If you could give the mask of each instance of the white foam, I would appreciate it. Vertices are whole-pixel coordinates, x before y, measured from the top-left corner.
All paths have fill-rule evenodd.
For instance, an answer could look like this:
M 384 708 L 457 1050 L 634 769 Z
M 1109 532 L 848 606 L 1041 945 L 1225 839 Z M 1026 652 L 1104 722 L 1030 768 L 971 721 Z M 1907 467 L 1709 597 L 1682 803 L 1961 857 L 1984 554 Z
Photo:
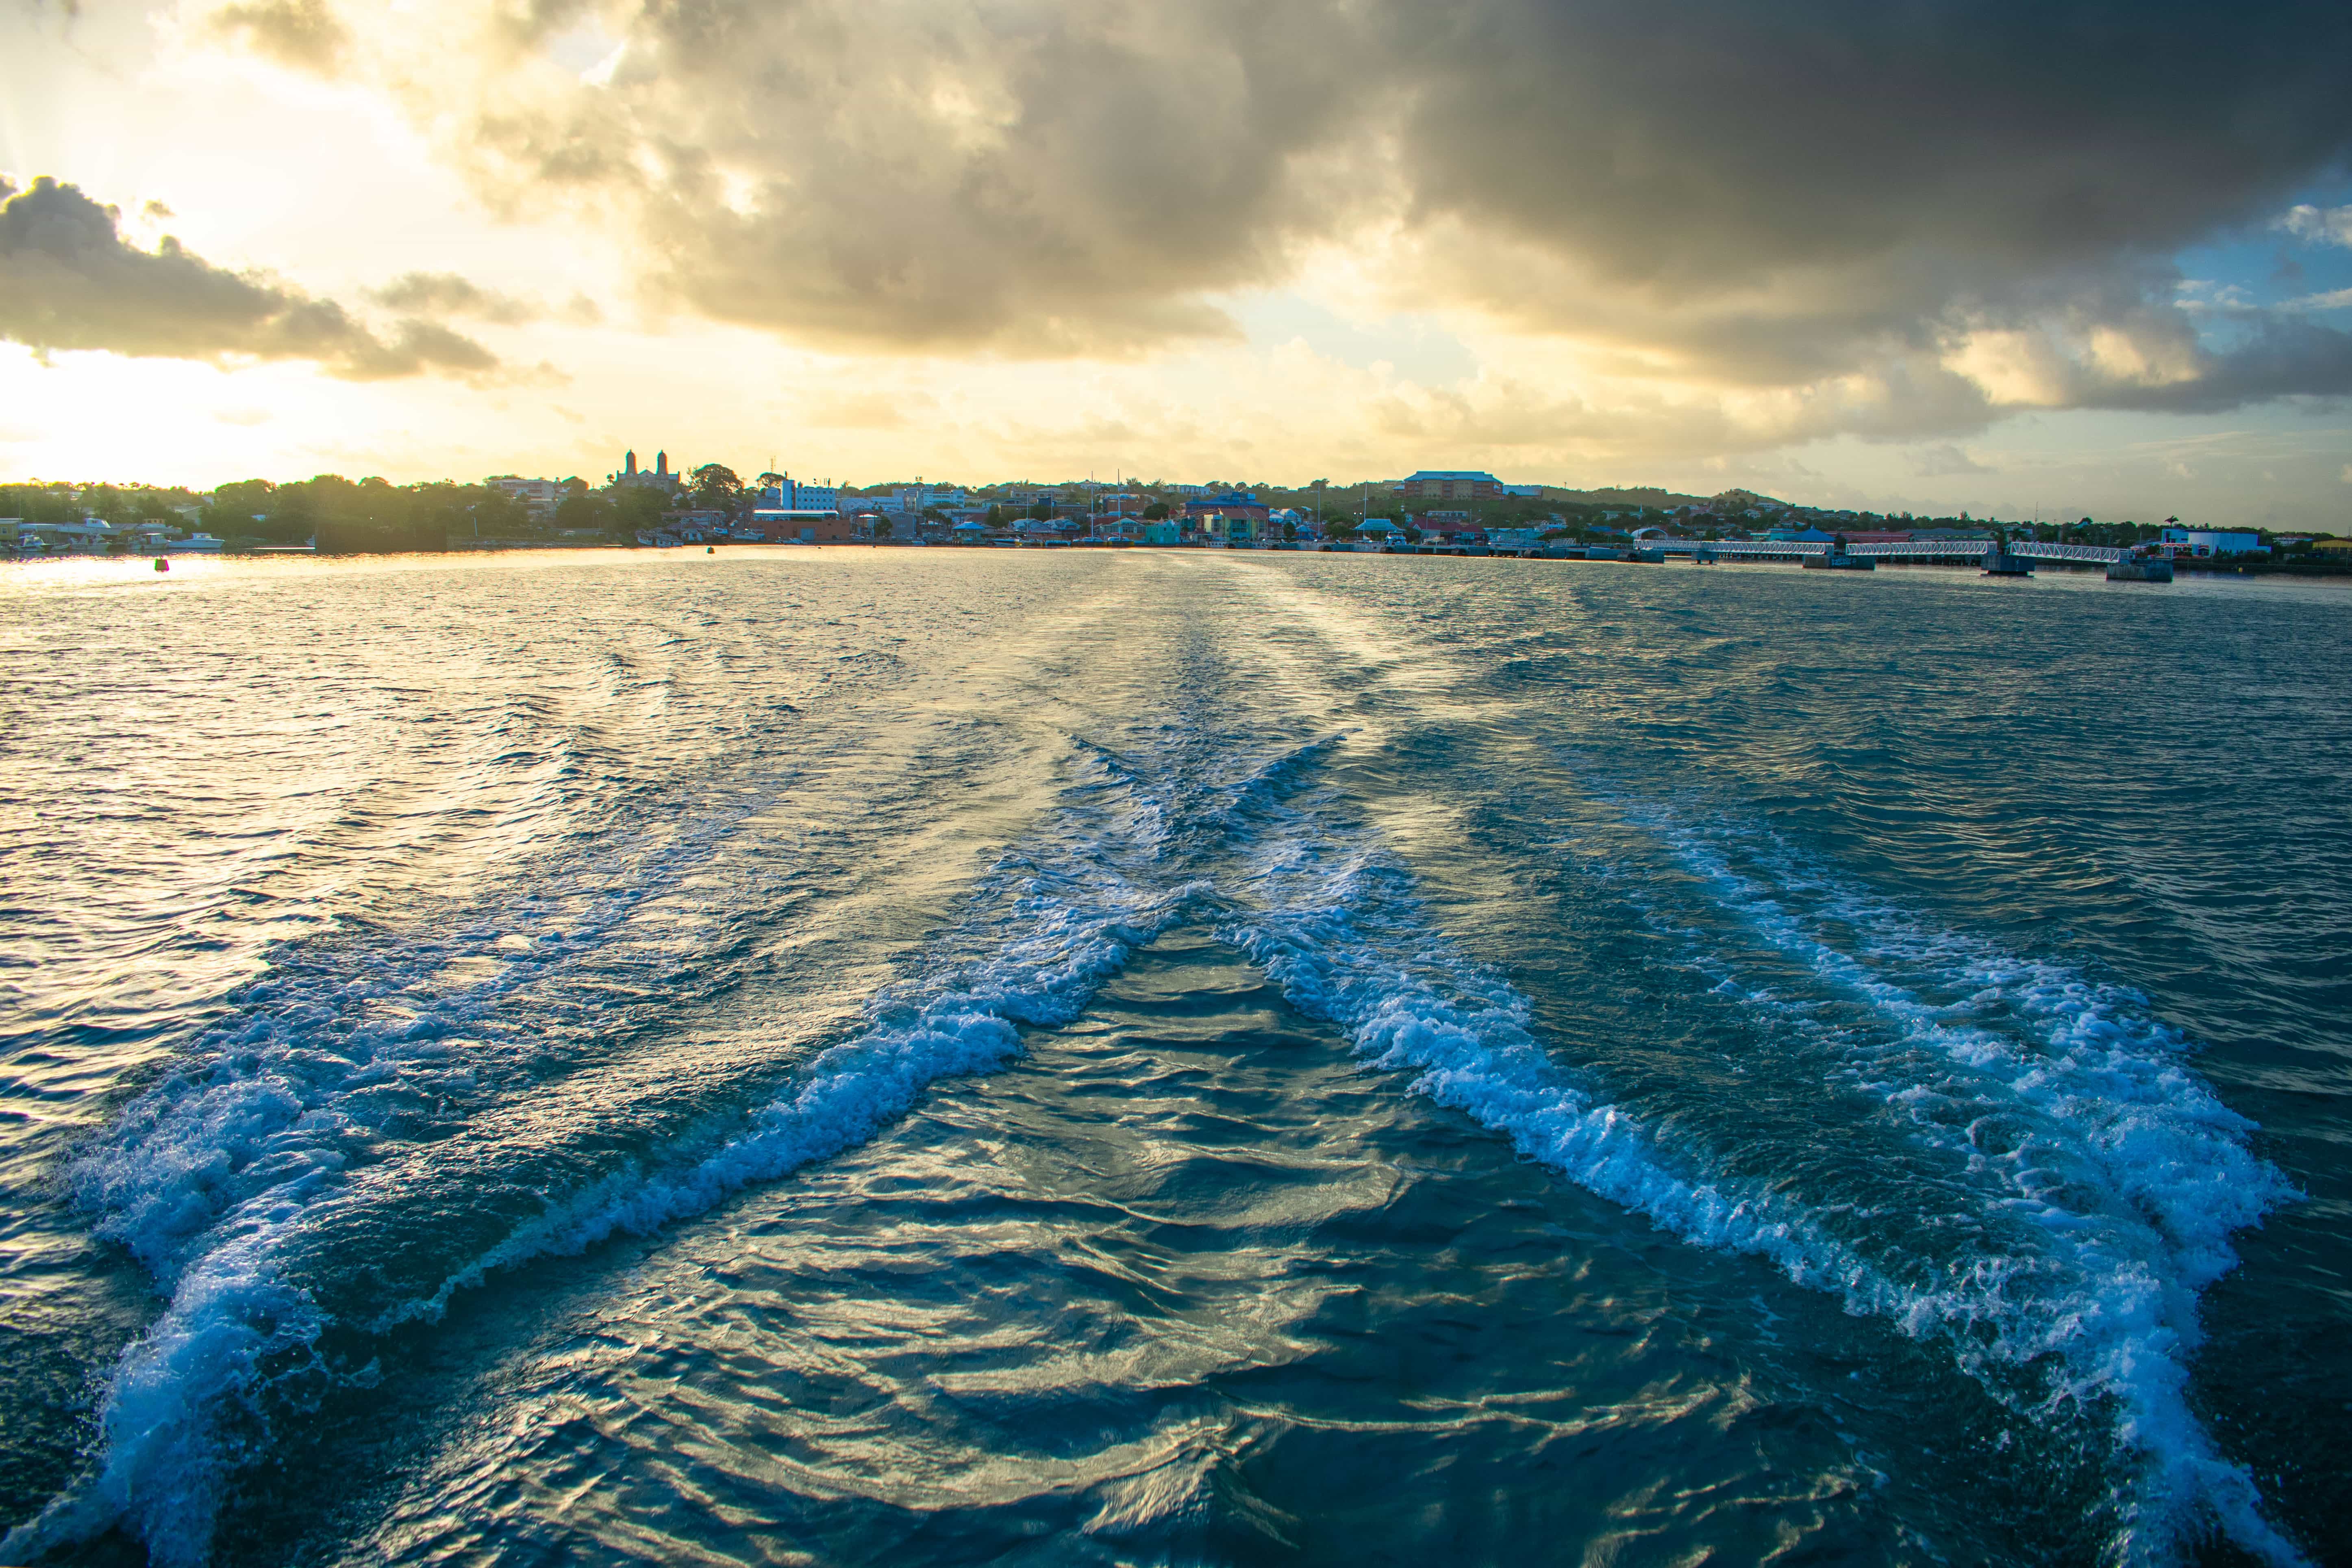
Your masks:
M 2065 1370 L 2022 1406 L 2028 1415 L 2115 1407 L 2116 1441 L 2137 1472 L 2117 1489 L 2111 1552 L 2120 1562 L 2167 1558 L 2208 1519 L 2266 1561 L 2301 1562 L 2295 1549 L 2263 1519 L 2252 1477 L 2220 1456 L 2188 1406 L 2185 1352 L 2195 1343 L 2195 1291 L 2229 1265 L 2227 1232 L 2256 1218 L 2283 1186 L 2240 1142 L 2246 1126 L 2173 1064 L 2144 1061 L 2128 1044 L 2143 1036 L 2065 985 L 2037 984 L 2029 996 L 2074 1056 L 2023 1063 L 1998 1084 L 2012 1101 L 2077 1138 L 2089 1163 L 2113 1174 L 2126 1201 L 2085 1215 L 2044 1194 L 2034 1252 L 1954 1257 L 1892 1278 L 1878 1261 L 1827 1233 L 1785 1192 L 1691 1171 L 1692 1153 L 1664 1149 L 1647 1128 L 1557 1067 L 1532 1034 L 1526 1000 L 1423 923 L 1409 879 L 1367 841 L 1342 847 L 1335 828 L 1295 817 L 1270 821 L 1253 869 L 1256 909 L 1234 920 L 1226 934 L 1265 967 L 1299 1007 L 1339 1025 L 1372 1066 L 1414 1073 L 1413 1090 L 1466 1112 L 1560 1174 L 1699 1245 L 1767 1258 L 1795 1280 L 1841 1296 L 1850 1310 L 1885 1317 L 1914 1337 L 1936 1337 L 2000 1399 L 2016 1405 L 2027 1372 L 2053 1355 Z M 1942 1041 L 1956 1057 L 2007 1064 L 2010 1047 L 1983 1031 Z M 2168 1216 L 2160 1226 L 2132 1219 L 2137 1204 Z M 1881 1006 L 1909 1005 L 1875 993 Z
M 2146 998 L 2125 987 L 2097 984 L 2062 965 L 2018 958 L 1958 934 L 1934 931 L 1895 907 L 1801 868 L 1780 881 L 1814 893 L 1817 912 L 1801 914 L 1770 887 L 1737 870 L 1705 834 L 1655 816 L 1653 829 L 1749 929 L 1828 981 L 1860 998 L 1907 1044 L 1925 1047 L 1975 1075 L 2005 1103 L 2034 1112 L 2045 1137 L 2090 1163 L 2134 1209 L 2154 1221 L 2185 1286 L 2199 1290 L 2236 1265 L 2228 1237 L 2295 1194 L 2281 1174 L 2245 1147 L 2253 1124 L 2223 1105 L 2184 1063 L 2188 1044 L 2177 1031 L 2147 1015 Z M 1968 998 L 1958 1005 L 1930 1003 L 1868 962 L 1888 956 L 1923 967 Z M 2032 1026 L 2024 1038 L 1973 1020 L 1988 1012 L 2012 1013 Z M 1822 933 L 1832 922 L 1863 934 L 1860 953 L 1845 952 Z
M 233 1405 L 261 1412 L 267 1383 L 289 1363 L 331 1379 L 314 1352 L 328 1321 L 309 1293 L 286 1280 L 282 1257 L 312 1205 L 337 1186 L 341 1163 L 330 1146 L 344 1115 L 336 1095 L 392 1066 L 412 1079 L 450 1023 L 446 1012 L 385 1028 L 358 1047 L 310 1051 L 301 1031 L 331 1019 L 332 1008 L 303 1006 L 246 1021 L 219 1041 L 209 1071 L 160 1087 L 122 1120 L 79 1173 L 86 1201 L 106 1206 L 102 1226 L 133 1242 L 172 1288 L 170 1307 L 119 1362 L 100 1416 L 106 1444 L 98 1468 L 0 1542 L 0 1556 L 28 1557 L 125 1522 L 165 1564 L 202 1563 L 225 1479 L 252 1457 L 228 1442 L 222 1418 Z M 1100 755 L 1083 761 L 1066 808 L 1030 855 L 1010 854 L 978 894 L 973 916 L 944 940 L 926 973 L 875 997 L 860 1034 L 812 1058 L 782 1096 L 752 1115 L 748 1128 L 698 1160 L 673 1168 L 626 1167 L 558 1203 L 423 1294 L 359 1328 L 375 1331 L 440 1315 L 454 1294 L 499 1268 L 549 1254 L 578 1251 L 620 1231 L 646 1232 L 872 1138 L 939 1079 L 999 1067 L 1019 1050 L 1019 1026 L 1066 1022 L 1130 952 L 1177 920 L 1199 889 L 1150 879 L 1168 839 L 1168 814 Z M 504 993 L 497 976 L 458 993 L 475 1024 Z

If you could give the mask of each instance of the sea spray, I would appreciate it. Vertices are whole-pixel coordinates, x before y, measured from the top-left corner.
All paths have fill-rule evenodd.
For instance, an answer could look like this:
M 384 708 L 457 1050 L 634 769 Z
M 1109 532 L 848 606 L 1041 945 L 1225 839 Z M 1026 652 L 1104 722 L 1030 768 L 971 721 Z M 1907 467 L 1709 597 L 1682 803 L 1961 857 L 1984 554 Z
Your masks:
M 173 1568 L 205 1561 L 215 1519 L 236 1471 L 267 1450 L 273 1396 L 301 1378 L 344 1379 L 320 1358 L 320 1338 L 334 1325 L 373 1334 L 439 1317 L 457 1292 L 534 1257 L 577 1252 L 619 1232 L 648 1232 L 874 1137 L 939 1079 L 997 1068 L 1019 1051 L 1019 1027 L 1066 1023 L 1129 954 L 1191 911 L 1204 889 L 1154 876 L 1181 827 L 1216 822 L 1267 770 L 1246 769 L 1239 784 L 1185 789 L 1171 807 L 1103 747 L 1081 746 L 1062 811 L 1034 840 L 1008 853 L 975 892 L 964 921 L 933 942 L 922 971 L 872 999 L 865 1029 L 813 1057 L 743 1130 L 684 1164 L 630 1164 L 551 1203 L 494 1246 L 366 1322 L 332 1324 L 310 1290 L 286 1278 L 286 1257 L 302 1239 L 314 1205 L 341 1189 L 348 1095 L 404 1069 L 423 1077 L 455 1069 L 438 1042 L 452 1030 L 445 1012 L 327 1052 L 324 1076 L 289 1085 L 288 1063 L 317 1068 L 301 1027 L 318 1019 L 279 1009 L 215 1042 L 207 1069 L 153 1089 L 82 1163 L 83 1192 L 173 1289 L 167 1310 L 121 1359 L 100 1415 L 105 1446 L 95 1469 L 0 1542 L 0 1552 L 31 1555 L 123 1523 Z M 504 975 L 460 989 L 451 1005 L 471 1025 L 488 1020 L 506 984 Z
M 1465 1112 L 1566 1177 L 1701 1246 L 1765 1258 L 1794 1280 L 1837 1294 L 1851 1310 L 1888 1319 L 1914 1338 L 1937 1338 L 1999 1398 L 2035 1419 L 2115 1406 L 2114 1433 L 2132 1478 L 2116 1495 L 2108 1552 L 2122 1563 L 2165 1558 L 2209 1519 L 2265 1561 L 2293 1563 L 2300 1555 L 2263 1517 L 2251 1476 L 2220 1456 L 2188 1405 L 2186 1356 L 2195 1341 L 2195 1292 L 2214 1276 L 2229 1227 L 2252 1222 L 2280 1189 L 2238 1142 L 2244 1126 L 2173 1072 L 2158 1072 L 2145 1087 L 2158 1096 L 2186 1089 L 2182 1138 L 2168 1140 L 2129 1196 L 2171 1182 L 2202 1193 L 2241 1179 L 2252 1184 L 2213 1214 L 2180 1204 L 2201 1219 L 2182 1246 L 2145 1227 L 2084 1231 L 2097 1216 L 2061 1211 L 2048 1192 L 2039 1255 L 1911 1258 L 1896 1272 L 1851 1239 L 1826 1233 L 1789 1189 L 1696 1173 L 1703 1150 L 1663 1147 L 1643 1121 L 1559 1068 L 1533 1034 L 1526 999 L 1425 923 L 1411 877 L 1370 836 L 1301 812 L 1270 810 L 1246 881 L 1251 907 L 1228 920 L 1224 934 L 1267 969 L 1295 1005 L 1341 1027 L 1370 1066 L 1413 1073 L 1412 1089 Z M 2103 1166 L 2144 1151 L 2142 1138 L 2106 1135 L 2115 1123 L 2085 1116 Z M 2030 1105 L 2047 1085 L 2030 1071 L 2019 1079 L 2020 1102 Z M 2066 1371 L 2052 1379 L 2033 1372 L 2053 1357 Z M 2094 1081 L 2118 1069 L 2106 1062 L 2087 1069 Z

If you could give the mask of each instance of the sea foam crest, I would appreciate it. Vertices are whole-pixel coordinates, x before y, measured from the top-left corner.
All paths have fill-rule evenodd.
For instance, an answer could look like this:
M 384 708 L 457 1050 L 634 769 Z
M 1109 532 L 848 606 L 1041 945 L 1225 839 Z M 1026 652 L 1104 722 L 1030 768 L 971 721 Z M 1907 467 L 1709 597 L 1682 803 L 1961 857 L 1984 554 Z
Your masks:
M 2137 1235 L 2050 1207 L 2041 1257 L 1962 1256 L 1893 1278 L 1877 1260 L 1823 1230 L 1785 1194 L 1690 1170 L 1691 1152 L 1664 1150 L 1649 1129 L 1559 1068 L 1533 1036 L 1526 999 L 1426 925 L 1410 877 L 1372 843 L 1297 813 L 1271 812 L 1246 878 L 1252 908 L 1231 918 L 1224 934 L 1266 968 L 1297 1006 L 1339 1026 L 1371 1066 L 1415 1073 L 1413 1089 L 1464 1111 L 1567 1178 L 1698 1245 L 1764 1258 L 1797 1281 L 1840 1295 L 1850 1310 L 1888 1318 L 1914 1338 L 1936 1337 L 2004 1400 L 2013 1373 L 2054 1356 L 2066 1370 L 2047 1398 L 2091 1407 L 2114 1401 L 2119 1446 L 2138 1458 L 2135 1479 L 2116 1499 L 2112 1553 L 2120 1562 L 2164 1558 L 2206 1519 L 2266 1561 L 2300 1563 L 2298 1552 L 2263 1518 L 2252 1477 L 2220 1456 L 2188 1406 L 2185 1352 L 2194 1342 L 2195 1289 L 2227 1265 L 2226 1232 L 2254 1218 L 2279 1186 L 2237 1142 L 2245 1126 L 2176 1068 L 2138 1066 L 2126 1041 L 2094 1022 L 2074 988 L 2038 983 L 2032 994 L 2050 1037 L 2080 1053 L 2072 1069 L 2045 1060 L 2002 1080 L 2015 1102 L 2077 1121 L 2102 1168 L 2121 1173 L 2129 1196 L 2179 1215 L 2179 1233 Z M 1947 1041 L 1955 1054 L 2005 1061 L 1998 1037 Z M 2196 1197 L 2235 1180 L 2254 1189 L 2207 1208 Z M 2100 1111 L 2094 1102 L 2111 1085 L 2126 1109 Z
M 2245 1146 L 2253 1124 L 2225 1107 L 2181 1060 L 2188 1043 L 2128 988 L 2092 982 L 2069 967 L 2006 954 L 1980 940 L 1935 930 L 1890 902 L 1845 885 L 1769 834 L 1725 825 L 1704 828 L 1654 806 L 1630 812 L 1756 936 L 1866 1005 L 1897 1043 L 1949 1063 L 1953 1076 L 1890 1089 L 1895 1105 L 1956 1100 L 2013 1123 L 2000 1158 L 1976 1161 L 2014 1193 L 2005 1210 L 2033 1223 L 2042 1256 L 2061 1268 L 2031 1296 L 2012 1292 L 2000 1326 L 2004 1357 L 2021 1363 L 2055 1352 L 2071 1370 L 2051 1397 L 2117 1401 L 2117 1436 L 2142 1466 L 2137 1491 L 2117 1500 L 2126 1525 L 2122 1549 L 2170 1550 L 2203 1512 L 2241 1545 L 2272 1562 L 2301 1562 L 2296 1550 L 2263 1518 L 2252 1475 L 2221 1456 L 2188 1405 L 2189 1359 L 2200 1341 L 2197 1295 L 2237 1263 L 2229 1237 L 2297 1194 L 2282 1174 Z M 1915 1115 L 1916 1134 L 1973 1154 L 1974 1123 Z M 1731 994 L 1768 1008 L 1782 1005 L 1769 992 L 1745 991 L 1717 952 L 1695 965 L 1726 979 Z M 1889 972 L 1906 969 L 1962 999 L 1938 1005 Z M 1728 837 L 1760 871 L 1736 866 Z M 1832 931 L 1853 932 L 1852 952 L 1832 940 Z
M 154 1226 L 158 1239 L 143 1250 L 173 1289 L 170 1307 L 117 1364 L 100 1415 L 105 1442 L 99 1467 L 0 1542 L 0 1557 L 26 1558 L 124 1523 L 164 1565 L 202 1563 L 226 1484 L 267 1439 L 269 1387 L 291 1370 L 324 1376 L 316 1348 L 330 1323 L 309 1291 L 286 1279 L 281 1255 L 312 1204 L 331 1188 L 339 1162 L 313 1146 L 272 1147 L 269 1140 L 336 1117 L 332 1091 L 299 1093 L 270 1072 L 221 1075 L 216 1056 L 208 1087 L 163 1086 L 110 1138 L 102 1159 L 130 1161 L 140 1180 L 113 1166 L 84 1192 L 113 1208 L 104 1224 Z M 698 1214 L 752 1184 L 774 1179 L 871 1138 L 940 1079 L 996 1068 L 1019 1051 L 1019 1026 L 1067 1022 L 1132 951 L 1177 921 L 1201 889 L 1153 879 L 1169 835 L 1168 813 L 1103 757 L 1083 758 L 1062 812 L 1030 847 L 1009 853 L 976 892 L 971 915 L 943 938 L 924 973 L 876 996 L 859 1034 L 814 1056 L 745 1129 L 700 1158 L 671 1168 L 626 1168 L 562 1199 L 432 1290 L 360 1329 L 374 1331 L 439 1315 L 452 1296 L 495 1269 Z M 222 1174 L 264 1166 L 227 1199 L 213 1198 L 207 1158 Z M 237 1412 L 259 1436 L 234 1437 L 225 1417 Z M 271 1026 L 299 1053 L 300 1037 L 279 1019 Z M 358 1070 L 343 1064 L 326 1081 L 339 1089 Z M 148 1184 L 196 1194 L 154 1197 Z M 487 1008 L 495 982 L 470 1001 Z
M 184 1049 L 184 1065 L 136 1099 L 67 1166 L 64 1180 L 101 1236 L 128 1248 L 168 1289 L 190 1258 L 218 1247 L 234 1233 L 309 1205 L 339 1186 L 353 1157 L 420 1103 L 460 1110 L 493 1093 L 546 1045 L 550 1031 L 588 1020 L 614 972 L 673 966 L 667 932 L 635 928 L 635 918 L 707 864 L 751 808 L 733 805 L 673 830 L 620 832 L 593 851 L 545 858 L 531 886 L 485 908 L 433 912 L 409 928 L 369 928 L 300 942 L 275 955 L 272 973 L 241 991 L 229 1016 L 200 1031 Z
M 2183 1284 L 2199 1290 L 2236 1266 L 2229 1237 L 2297 1194 L 2281 1173 L 2246 1147 L 2252 1122 L 2227 1108 L 2184 1062 L 2189 1046 L 2179 1031 L 2148 1015 L 2147 998 L 2125 986 L 2093 982 L 2070 967 L 2007 954 L 1979 940 L 1932 929 L 1891 903 L 1840 883 L 1766 835 L 1768 882 L 1738 869 L 1712 836 L 1668 817 L 1652 816 L 1652 829 L 1751 931 L 1868 1005 L 1905 1043 L 1923 1047 L 1972 1074 L 2010 1106 L 2032 1111 L 2044 1136 L 2095 1167 L 2134 1212 L 2149 1218 Z M 1886 972 L 1890 960 L 1962 996 L 1956 1003 L 1936 1004 Z M 1832 925 L 1857 933 L 1852 952 L 1829 939 Z M 1982 1021 L 1990 1016 L 2013 1021 L 2010 1030 Z

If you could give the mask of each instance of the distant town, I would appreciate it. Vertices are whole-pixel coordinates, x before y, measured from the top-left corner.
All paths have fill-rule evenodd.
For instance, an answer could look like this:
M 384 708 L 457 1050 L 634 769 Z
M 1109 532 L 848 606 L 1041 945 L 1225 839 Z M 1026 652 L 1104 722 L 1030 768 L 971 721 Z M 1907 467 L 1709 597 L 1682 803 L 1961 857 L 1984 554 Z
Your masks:
M 1584 489 L 1507 483 L 1483 470 L 1421 470 L 1401 479 L 1300 486 L 1095 479 L 966 486 L 919 479 L 862 487 L 766 470 L 746 478 L 719 462 L 674 467 L 664 450 L 645 464 L 630 450 L 601 481 L 503 476 L 402 486 L 331 475 L 284 483 L 248 479 L 202 492 L 138 485 L 37 483 L 0 486 L 0 548 L 20 558 L 83 554 L 351 553 L 602 547 L 663 548 L 749 544 L 1023 548 L 1185 547 L 1479 554 L 1647 553 L 1671 545 L 1785 543 L 1841 551 L 1919 542 L 2051 541 L 2246 568 L 2352 570 L 2352 538 L 2197 527 L 2176 519 L 2051 521 L 1919 516 L 1810 507 L 1736 488 L 1706 498 L 1642 487 Z

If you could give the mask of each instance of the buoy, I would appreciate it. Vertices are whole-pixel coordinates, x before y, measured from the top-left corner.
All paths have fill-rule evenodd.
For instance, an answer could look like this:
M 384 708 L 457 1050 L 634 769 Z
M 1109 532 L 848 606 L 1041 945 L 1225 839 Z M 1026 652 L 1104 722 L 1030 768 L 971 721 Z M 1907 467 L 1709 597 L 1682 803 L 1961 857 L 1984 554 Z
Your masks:
M 710 554 L 715 553 L 715 546 L 706 545 L 706 553 Z
M 158 572 L 168 572 L 170 568 L 168 559 L 158 556 L 154 562 L 154 570 Z

